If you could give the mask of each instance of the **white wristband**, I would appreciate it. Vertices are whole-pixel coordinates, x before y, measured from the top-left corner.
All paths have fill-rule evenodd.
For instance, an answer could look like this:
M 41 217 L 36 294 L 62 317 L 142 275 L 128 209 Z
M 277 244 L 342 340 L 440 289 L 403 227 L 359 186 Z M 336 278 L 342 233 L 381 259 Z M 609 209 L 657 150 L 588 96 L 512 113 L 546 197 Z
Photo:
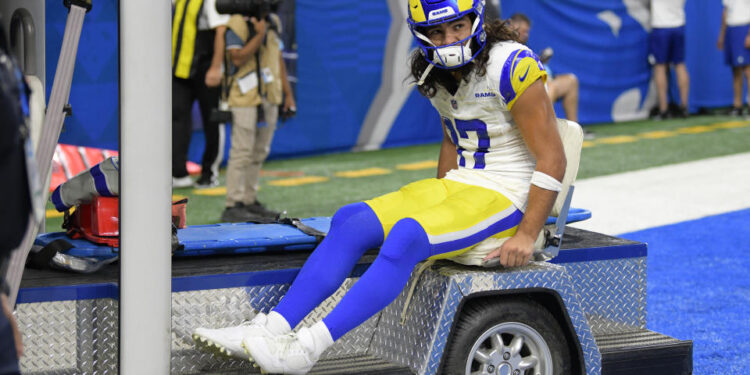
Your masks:
M 562 183 L 554 178 L 542 172 L 538 171 L 534 171 L 531 178 L 531 184 L 535 185 L 540 188 L 552 191 L 559 192 L 562 190 Z

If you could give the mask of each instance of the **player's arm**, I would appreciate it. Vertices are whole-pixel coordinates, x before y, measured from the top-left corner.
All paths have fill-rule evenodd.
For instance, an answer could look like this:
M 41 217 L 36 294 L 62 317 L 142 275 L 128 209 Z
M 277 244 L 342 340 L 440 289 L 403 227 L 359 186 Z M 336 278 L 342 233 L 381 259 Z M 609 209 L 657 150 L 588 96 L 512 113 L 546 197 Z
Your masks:
M 551 184 L 559 183 L 563 180 L 566 164 L 566 160 L 556 122 L 554 110 L 545 90 L 542 79 L 538 79 L 527 88 L 517 99 L 511 110 L 511 114 L 528 148 L 536 160 L 536 168 L 535 172 L 539 172 L 554 180 Z M 527 207 L 522 220 L 515 235 L 507 241 L 498 249 L 489 254 L 485 259 L 499 256 L 501 264 L 507 267 L 521 266 L 527 263 L 533 254 L 534 243 L 542 228 L 549 214 L 557 196 L 557 191 L 537 186 L 532 178 L 532 183 L 529 190 Z
M 451 140 L 446 131 L 444 127 L 443 130 L 444 136 L 441 144 L 439 156 L 437 174 L 437 178 L 444 178 L 448 171 L 458 168 L 457 161 L 456 151 L 456 147 Z
M 283 110 L 286 112 L 291 109 L 296 110 L 296 104 L 292 88 L 288 78 L 288 74 L 286 69 L 286 65 L 284 60 L 283 55 L 280 54 L 279 58 L 280 72 L 282 85 L 282 89 L 285 96 L 284 102 L 284 106 Z
M 717 49 L 722 50 L 724 46 L 725 35 L 727 26 L 726 21 L 726 8 L 725 6 L 722 12 L 722 18 L 721 25 L 717 41 Z
M 219 85 L 221 80 L 221 68 L 223 61 L 223 55 L 225 48 L 225 38 L 226 26 L 222 25 L 215 28 L 215 32 L 214 49 L 210 66 L 206 73 L 205 80 L 206 87 L 215 87 Z
M 255 33 L 251 39 L 241 48 L 228 50 L 230 59 L 235 66 L 240 67 L 247 63 L 258 51 L 266 33 L 267 27 L 267 23 L 265 19 L 259 21 L 253 17 L 249 19 L 253 26 Z

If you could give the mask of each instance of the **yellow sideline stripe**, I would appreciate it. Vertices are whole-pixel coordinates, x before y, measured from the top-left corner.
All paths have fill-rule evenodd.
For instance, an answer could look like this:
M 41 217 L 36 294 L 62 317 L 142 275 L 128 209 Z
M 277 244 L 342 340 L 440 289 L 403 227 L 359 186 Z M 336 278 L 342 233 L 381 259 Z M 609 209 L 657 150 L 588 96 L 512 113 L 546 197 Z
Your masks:
M 750 126 L 750 121 L 731 121 L 704 125 L 688 126 L 669 131 L 670 130 L 661 130 L 639 133 L 634 136 L 626 135 L 607 137 L 583 142 L 583 148 L 591 147 L 603 144 L 620 144 L 633 142 L 644 139 L 656 139 L 672 137 L 687 134 L 698 134 L 715 131 L 721 129 L 731 129 Z
M 356 178 L 369 176 L 382 175 L 391 173 L 391 170 L 383 168 L 374 167 L 370 168 L 358 170 L 346 171 L 336 172 L 335 176 L 339 177 L 350 178 Z
M 607 137 L 596 140 L 595 141 L 596 143 L 611 144 L 617 144 L 634 142 L 634 141 L 638 140 L 638 138 L 634 136 L 626 135 L 622 135 L 618 136 L 615 136 Z
M 677 132 L 683 134 L 695 134 L 708 132 L 716 130 L 715 129 L 715 128 L 708 126 L 702 125 L 698 125 L 700 126 L 693 126 L 677 129 Z
M 193 190 L 193 194 L 197 195 L 208 196 L 219 196 L 226 195 L 226 187 L 224 186 L 220 186 L 218 187 L 202 189 L 197 189 Z
M 671 137 L 677 135 L 675 132 L 671 131 L 663 131 L 659 130 L 661 131 L 654 131 L 642 133 L 637 134 L 638 137 L 648 139 L 654 139 Z
M 719 129 L 730 129 L 742 127 L 746 127 L 746 126 L 750 125 L 750 122 L 746 121 L 730 121 L 728 122 L 716 123 L 709 126 Z
M 396 169 L 403 170 L 408 170 L 412 171 L 415 170 L 419 170 L 435 168 L 438 166 L 438 162 L 435 160 L 429 160 L 425 161 L 403 164 L 396 165 Z
M 268 182 L 269 185 L 278 186 L 296 186 L 314 183 L 324 182 L 329 180 L 329 177 L 315 176 L 305 176 L 303 177 L 274 180 Z

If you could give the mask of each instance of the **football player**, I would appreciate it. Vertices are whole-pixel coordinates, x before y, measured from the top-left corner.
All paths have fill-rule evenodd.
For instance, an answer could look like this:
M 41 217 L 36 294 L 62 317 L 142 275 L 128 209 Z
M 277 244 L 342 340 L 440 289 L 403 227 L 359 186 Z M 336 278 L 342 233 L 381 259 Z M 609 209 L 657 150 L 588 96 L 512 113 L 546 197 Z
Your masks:
M 670 117 L 668 110 L 668 68 L 670 64 L 674 66 L 677 83 L 679 90 L 680 102 L 679 117 L 685 117 L 689 115 L 688 108 L 689 90 L 690 86 L 689 75 L 685 62 L 685 0 L 650 0 L 652 30 L 649 36 L 649 60 L 654 66 L 653 71 L 658 97 L 658 119 L 666 119 Z
M 283 299 L 268 315 L 259 313 L 252 321 L 240 326 L 213 330 L 200 328 L 195 331 L 195 341 L 212 344 L 239 357 L 248 358 L 270 373 L 303 374 L 310 370 L 325 349 L 393 301 L 405 287 L 416 264 L 427 259 L 450 258 L 473 250 L 478 243 L 491 238 L 502 245 L 487 252 L 485 259 L 497 257 L 505 267 L 521 267 L 531 260 L 535 241 L 561 188 L 566 163 L 552 105 L 544 89 L 546 74 L 541 63 L 531 50 L 515 41 L 516 34 L 501 20 L 484 25 L 484 0 L 409 0 L 408 23 L 420 47 L 411 60 L 411 72 L 420 92 L 429 99 L 440 114 L 444 135 L 440 151 L 437 178 L 416 181 L 396 191 L 367 201 L 344 206 L 334 214 L 328 235 L 311 255 Z M 380 253 L 370 267 L 324 319 L 295 333 L 291 331 L 306 315 L 337 290 L 365 251 L 380 246 Z
M 743 73 L 750 85 L 750 1 L 746 0 L 723 0 L 724 8 L 722 15 L 722 22 L 717 43 L 718 50 L 724 50 L 726 64 L 732 67 L 733 83 L 733 106 L 730 112 L 731 116 L 741 116 L 743 111 L 742 105 Z M 747 114 L 750 115 L 750 109 Z

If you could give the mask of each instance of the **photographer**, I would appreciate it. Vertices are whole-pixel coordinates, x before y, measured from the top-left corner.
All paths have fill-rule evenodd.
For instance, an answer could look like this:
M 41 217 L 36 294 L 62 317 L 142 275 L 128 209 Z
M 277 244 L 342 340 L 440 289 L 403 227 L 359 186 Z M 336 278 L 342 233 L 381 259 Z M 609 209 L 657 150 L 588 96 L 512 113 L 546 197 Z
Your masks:
M 258 183 L 262 164 L 270 152 L 270 146 L 279 115 L 279 106 L 284 102 L 283 114 L 293 114 L 295 103 L 282 56 L 282 45 L 280 37 L 281 24 L 279 19 L 273 12 L 271 1 L 217 1 L 219 12 L 234 11 L 228 23 L 226 36 L 227 60 L 229 60 L 228 103 L 233 116 L 230 153 L 227 171 L 227 186 L 226 207 L 220 219 L 225 222 L 240 222 L 260 219 L 275 218 L 280 214 L 264 207 L 257 199 Z

